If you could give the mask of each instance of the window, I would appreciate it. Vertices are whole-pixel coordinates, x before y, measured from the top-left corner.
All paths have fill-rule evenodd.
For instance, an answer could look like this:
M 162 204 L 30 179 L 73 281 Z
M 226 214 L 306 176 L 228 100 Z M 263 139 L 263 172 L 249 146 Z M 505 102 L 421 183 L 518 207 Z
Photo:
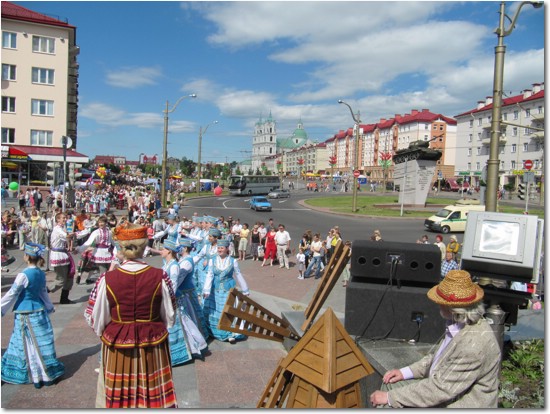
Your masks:
M 480 141 L 482 140 L 482 136 L 481 132 L 478 132 L 477 135 L 477 140 Z
M 2 144 L 14 144 L 15 142 L 15 129 L 13 128 L 2 128 Z
M 516 144 L 512 144 L 511 147 L 511 153 L 516 153 L 517 147 L 517 145 Z
M 528 118 L 529 118 L 531 114 L 530 113 L 530 109 L 525 109 L 525 117 Z
M 16 33 L 3 31 L 2 34 L 2 46 L 3 48 L 12 49 L 16 49 L 17 45 L 17 37 Z
M 503 120 L 506 121 L 507 119 L 507 113 L 503 113 L 502 116 L 503 114 Z
M 525 128 L 524 131 L 524 135 L 530 135 L 532 134 L 532 130 L 529 128 Z
M 514 118 L 512 119 L 517 120 L 519 116 L 519 112 L 520 111 L 516 110 L 513 112 Z
M 478 118 L 478 126 L 482 126 L 482 118 Z
M 472 142 L 473 136 L 472 134 L 469 134 L 468 138 L 468 142 Z
M 53 132 L 49 131 L 31 130 L 31 145 L 50 146 L 52 146 L 52 142 Z
M 53 85 L 54 83 L 54 69 L 34 68 L 33 66 L 32 71 L 32 82 L 34 83 L 47 84 Z
M 15 81 L 16 79 L 16 65 L 6 64 L 2 64 L 2 80 Z
M 481 147 L 477 147 L 476 149 L 476 153 L 478 156 L 481 155 Z
M 523 143 L 523 152 L 528 152 L 528 148 L 529 144 L 527 143 Z
M 53 116 L 54 114 L 54 101 L 44 100 L 39 100 L 33 99 L 32 102 L 32 115 L 40 115 Z
M 51 54 L 55 53 L 55 40 L 54 38 L 38 36 L 33 36 L 32 41 L 32 48 L 33 52 L 47 53 Z
M 479 161 L 477 162 L 476 163 L 476 169 L 477 171 L 481 170 L 481 166 Z
M 511 168 L 512 170 L 516 169 L 516 162 L 512 160 L 511 163 Z
M 517 136 L 518 134 L 518 129 L 517 127 L 513 127 L 512 130 L 513 133 L 512 134 L 513 136 Z
M 11 113 L 15 113 L 15 97 L 7 97 L 3 96 L 2 99 L 2 112 Z
M 468 170 L 471 170 L 471 162 L 468 162 L 467 165 Z
M 543 112 L 543 108 L 542 106 L 538 106 L 538 114 L 542 114 Z
M 429 125 L 427 124 L 425 124 L 425 130 L 429 130 Z
M 470 148 L 468 148 L 467 153 L 468 156 L 471 156 L 472 154 L 472 149 Z
M 503 170 L 505 169 L 505 161 L 501 161 L 500 165 L 500 169 Z
M 473 127 L 473 120 L 470 120 L 469 123 L 469 127 Z
M 499 152 L 500 154 L 504 154 L 504 146 L 499 146 Z
M 444 125 L 440 125 L 440 130 L 443 131 L 444 129 Z

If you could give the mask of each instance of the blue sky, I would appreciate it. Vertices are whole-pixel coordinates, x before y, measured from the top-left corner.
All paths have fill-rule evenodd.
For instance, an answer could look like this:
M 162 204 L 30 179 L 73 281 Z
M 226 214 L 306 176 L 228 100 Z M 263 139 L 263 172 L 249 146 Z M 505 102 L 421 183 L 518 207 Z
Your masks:
M 241 161 L 249 157 L 255 122 L 271 113 L 276 122 L 280 139 L 290 136 L 300 119 L 311 139 L 321 142 L 353 124 L 349 110 L 336 102 L 341 98 L 361 113 L 362 123 L 373 123 L 382 118 L 427 108 L 436 113 L 453 116 L 475 107 L 477 102 L 492 94 L 494 51 L 497 41 L 494 31 L 499 22 L 499 2 L 340 2 L 318 1 L 292 2 L 144 2 L 25 1 L 16 3 L 35 11 L 63 19 L 77 27 L 77 43 L 80 47 L 78 150 L 91 158 L 97 155 L 122 155 L 136 161 L 141 153 L 162 156 L 163 114 L 167 100 L 170 108 L 181 96 L 196 93 L 197 99 L 185 98 L 169 116 L 168 156 L 197 160 L 199 129 L 211 124 L 202 139 L 202 162 Z M 504 91 L 514 95 L 536 83 L 544 81 L 544 10 L 524 5 L 512 34 L 504 39 L 506 47 Z M 512 17 L 519 3 L 507 2 L 506 13 Z

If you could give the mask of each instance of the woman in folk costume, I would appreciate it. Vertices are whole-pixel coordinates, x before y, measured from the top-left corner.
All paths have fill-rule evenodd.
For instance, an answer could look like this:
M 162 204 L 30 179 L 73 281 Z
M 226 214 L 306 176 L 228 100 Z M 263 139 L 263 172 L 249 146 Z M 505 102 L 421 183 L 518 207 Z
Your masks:
M 189 361 L 194 357 L 204 359 L 203 354 L 207 349 L 207 344 L 196 323 L 190 318 L 186 312 L 180 310 L 178 305 L 175 322 L 173 327 L 168 329 L 171 358 L 173 366 L 179 365 Z M 163 270 L 165 270 L 171 280 L 173 289 L 176 293 L 176 303 L 183 294 L 178 289 L 184 278 L 179 276 L 182 274 L 177 257 L 180 247 L 171 241 L 166 240 L 161 254 L 164 260 Z
M 138 260 L 142 257 L 148 241 L 146 227 L 135 224 L 127 223 L 114 229 L 115 239 L 118 241 L 121 253 L 125 259 L 120 266 L 101 275 L 93 289 L 84 315 L 88 323 L 102 340 L 100 377 L 97 383 L 104 382 L 102 390 L 98 385 L 98 407 L 104 401 L 106 408 L 163 408 L 178 407 L 173 382 L 167 329 L 174 324 L 176 305 L 172 284 L 165 271 L 150 266 Z
M 73 286 L 75 270 L 75 265 L 72 256 L 68 251 L 68 241 L 74 234 L 67 234 L 65 227 L 67 216 L 63 213 L 57 213 L 55 216 L 56 225 L 53 229 L 50 239 L 50 253 L 49 257 L 50 263 L 50 267 L 54 269 L 56 276 L 55 280 L 49 284 L 49 291 L 54 293 L 57 289 L 62 288 L 59 304 L 75 304 L 68 297 L 69 293 Z
M 246 338 L 244 334 L 238 334 L 228 331 L 218 329 L 218 325 L 226 302 L 229 295 L 229 291 L 238 283 L 244 295 L 249 296 L 249 291 L 248 286 L 239 268 L 238 263 L 234 258 L 228 255 L 230 241 L 225 239 L 217 241 L 218 249 L 218 255 L 210 259 L 208 270 L 203 291 L 204 304 L 203 306 L 205 319 L 212 336 L 221 341 L 228 341 L 233 344 L 238 340 Z
M 108 270 L 113 259 L 113 251 L 114 245 L 110 230 L 107 225 L 108 221 L 107 216 L 102 216 L 97 220 L 98 228 L 92 232 L 84 244 L 80 248 L 79 250 L 84 250 L 91 251 L 90 261 L 98 266 L 100 274 L 102 274 Z M 80 271 L 77 275 L 76 283 L 79 284 L 81 277 Z M 85 282 L 89 284 L 92 282 L 88 277 Z
M 207 274 L 209 261 L 215 256 L 217 256 L 217 241 L 221 236 L 221 232 L 215 228 L 210 228 L 207 238 L 207 242 L 204 243 L 203 247 L 193 258 L 195 264 L 194 277 L 194 282 L 196 290 L 198 296 L 201 297 L 205 279 Z
M 30 265 L 17 275 L 11 289 L 1 298 L 1 313 L 3 317 L 12 305 L 15 315 L 13 332 L 6 350 L 2 358 L 1 377 L 2 381 L 14 384 L 26 384 L 33 383 L 36 388 L 40 388 L 44 385 L 51 385 L 65 373 L 64 364 L 57 359 L 54 343 L 54 333 L 48 314 L 54 312 L 54 307 L 49 298 L 46 288 L 46 280 L 45 273 L 39 267 L 44 264 L 45 245 L 27 243 L 24 248 L 25 255 L 24 260 Z
M 177 244 L 179 241 L 180 236 L 179 234 L 180 230 L 179 228 L 179 224 L 176 220 L 177 216 L 173 214 L 167 214 L 166 219 L 168 226 L 162 231 L 157 232 L 153 237 L 156 240 L 161 240 L 165 235 L 167 236 L 165 240 L 169 240 Z
M 199 329 L 204 338 L 208 339 L 210 335 L 203 314 L 203 310 L 201 305 L 202 297 L 202 291 L 198 295 L 194 280 L 194 274 L 195 262 L 194 257 L 191 253 L 193 248 L 193 243 L 191 239 L 186 238 L 182 238 L 180 242 L 180 256 L 179 265 L 180 269 L 179 278 L 179 284 L 177 290 L 177 303 L 179 310 L 190 318 Z
M 201 251 L 207 239 L 208 233 L 204 228 L 206 223 L 204 221 L 205 217 L 198 217 L 194 216 L 192 220 L 193 228 L 189 231 L 188 238 L 192 239 L 195 243 L 194 254 L 196 254 Z

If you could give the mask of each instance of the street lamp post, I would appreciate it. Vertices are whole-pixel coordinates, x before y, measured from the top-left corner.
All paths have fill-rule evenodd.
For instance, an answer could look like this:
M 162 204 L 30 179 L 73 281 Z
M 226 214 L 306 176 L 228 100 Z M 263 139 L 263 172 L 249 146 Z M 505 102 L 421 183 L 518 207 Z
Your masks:
M 353 119 L 356 125 L 355 135 L 354 166 L 354 173 L 358 171 L 359 157 L 359 135 L 360 123 L 359 112 L 356 117 L 350 105 L 345 102 L 339 99 L 337 103 L 346 105 L 349 109 L 351 113 Z M 357 212 L 357 189 L 358 177 L 355 177 L 355 174 L 353 174 L 353 191 L 352 212 Z
M 163 155 L 161 177 L 161 202 L 163 207 L 167 206 L 166 205 L 166 179 L 167 157 L 167 151 L 168 129 L 168 114 L 174 111 L 177 107 L 180 102 L 187 97 L 196 98 L 197 94 L 189 94 L 191 95 L 186 95 L 179 98 L 171 109 L 168 108 L 169 103 L 170 102 L 166 101 L 166 107 L 164 111 L 164 128 L 163 151 Z
M 499 14 L 500 12 L 499 26 L 495 31 L 498 37 L 498 42 L 495 48 L 495 57 L 493 87 L 493 103 L 491 125 L 490 154 L 487 163 L 487 177 L 485 210 L 495 212 L 497 208 L 497 194 L 499 175 L 499 143 L 501 132 L 501 114 L 503 87 L 504 57 L 506 48 L 504 44 L 504 38 L 512 33 L 521 9 L 525 4 L 530 4 L 537 8 L 542 7 L 543 3 L 539 2 L 526 1 L 521 3 L 517 9 L 508 29 L 505 28 L 505 17 L 508 18 L 505 13 L 505 2 L 501 2 Z
M 213 121 L 213 122 L 207 125 L 203 131 L 201 126 L 199 131 L 198 152 L 197 174 L 197 195 L 200 195 L 200 191 L 201 185 L 200 181 L 201 177 L 201 164 L 202 142 L 202 138 L 203 134 L 205 134 L 209 126 L 213 124 L 217 124 L 219 122 L 217 121 Z

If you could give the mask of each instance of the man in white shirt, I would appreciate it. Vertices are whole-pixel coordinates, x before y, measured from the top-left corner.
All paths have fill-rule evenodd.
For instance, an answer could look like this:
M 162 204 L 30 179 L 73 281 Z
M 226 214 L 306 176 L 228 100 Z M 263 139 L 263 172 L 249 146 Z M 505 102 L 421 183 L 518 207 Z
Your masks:
M 315 265 L 317 266 L 315 274 L 315 279 L 320 279 L 321 263 L 321 253 L 322 243 L 320 239 L 320 233 L 315 234 L 312 242 L 310 245 L 310 249 L 313 253 L 313 256 L 302 278 L 309 278 L 313 269 Z
M 231 233 L 233 237 L 233 247 L 234 245 L 233 253 L 233 257 L 237 257 L 238 248 L 240 240 L 240 235 L 242 228 L 242 226 L 239 219 L 235 219 L 233 226 L 231 228 Z
M 286 252 L 290 247 L 290 241 L 291 239 L 289 233 L 285 230 L 285 226 L 279 223 L 278 230 L 275 235 L 275 241 L 277 245 L 277 256 L 280 264 L 280 268 L 287 267 L 285 268 L 289 269 L 289 260 Z

